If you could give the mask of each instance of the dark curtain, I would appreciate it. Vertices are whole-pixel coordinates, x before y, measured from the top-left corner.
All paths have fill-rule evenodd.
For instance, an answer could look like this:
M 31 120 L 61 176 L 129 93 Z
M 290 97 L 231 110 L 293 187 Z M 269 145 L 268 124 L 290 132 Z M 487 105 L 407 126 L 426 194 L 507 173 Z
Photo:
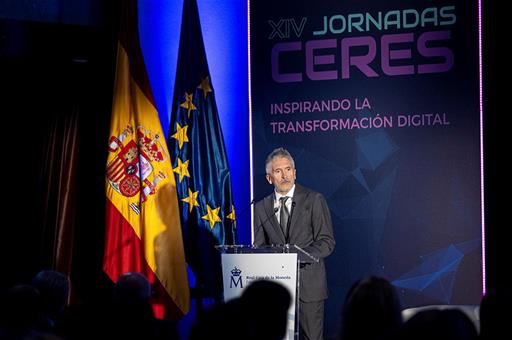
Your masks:
M 42 222 L 40 252 L 48 266 L 65 274 L 71 275 L 76 209 L 76 186 L 79 145 L 78 117 L 79 109 L 75 107 L 70 109 L 70 113 L 56 117 L 49 127 L 47 142 L 43 144 L 40 179 L 43 191 L 42 208 Z
M 98 289 L 110 288 L 101 266 L 103 251 L 105 198 L 104 193 L 104 178 L 115 66 L 115 43 L 117 39 L 116 7 L 107 7 L 106 20 L 103 26 L 78 26 L 55 23 L 39 23 L 0 19 L 0 129 L 3 141 L 0 153 L 2 158 L 0 190 L 4 202 L 0 208 L 4 215 L 0 224 L 0 263 L 3 273 L 0 282 L 0 291 L 18 283 L 27 283 L 40 269 L 54 269 L 70 275 L 74 301 L 95 295 Z

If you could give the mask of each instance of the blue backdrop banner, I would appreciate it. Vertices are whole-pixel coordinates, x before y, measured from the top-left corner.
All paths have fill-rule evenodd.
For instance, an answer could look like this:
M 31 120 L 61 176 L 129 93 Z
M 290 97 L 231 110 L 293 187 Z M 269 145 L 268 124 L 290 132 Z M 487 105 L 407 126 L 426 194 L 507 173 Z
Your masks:
M 397 287 L 404 307 L 432 304 L 478 304 L 482 293 L 481 187 L 479 63 L 478 2 L 418 1 L 411 3 L 400 1 L 281 1 L 259 0 L 250 3 L 250 18 L 253 174 L 254 198 L 263 197 L 273 189 L 265 181 L 264 161 L 267 154 L 277 146 L 286 147 L 296 158 L 297 181 L 326 195 L 332 214 L 337 245 L 327 262 L 330 295 L 326 305 L 326 330 L 328 338 L 337 333 L 342 302 L 349 287 L 356 280 L 369 274 L 386 277 Z

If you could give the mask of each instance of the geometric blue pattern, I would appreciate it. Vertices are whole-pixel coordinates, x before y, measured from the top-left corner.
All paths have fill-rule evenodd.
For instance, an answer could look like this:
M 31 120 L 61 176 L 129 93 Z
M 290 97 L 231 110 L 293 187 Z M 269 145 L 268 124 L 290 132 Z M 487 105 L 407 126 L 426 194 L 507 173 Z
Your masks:
M 359 150 L 364 156 L 367 164 L 371 170 L 375 170 L 397 150 L 398 148 L 385 132 L 381 131 L 380 131 L 363 136 L 359 136 L 355 141 L 357 145 Z
M 452 244 L 445 248 L 420 257 L 422 262 L 416 267 L 401 276 L 392 282 L 395 286 L 412 290 L 439 300 L 444 303 L 450 303 L 451 300 L 455 274 L 464 255 L 473 250 L 478 248 L 480 244 L 480 240 L 478 239 L 454 245 Z
M 375 185 L 375 188 L 368 188 L 368 194 L 358 196 L 359 202 L 351 207 L 350 211 L 346 212 L 344 219 L 372 219 L 370 220 L 380 219 L 385 220 L 388 215 L 388 210 L 393 187 L 396 177 L 396 169 L 393 169 L 389 174 L 383 175 Z M 358 183 L 362 185 L 366 185 L 366 181 L 362 180 L 358 180 Z
M 371 190 L 367 183 L 361 170 L 361 168 L 356 168 L 351 174 L 358 182 L 359 183 L 365 188 L 367 192 L 370 192 Z

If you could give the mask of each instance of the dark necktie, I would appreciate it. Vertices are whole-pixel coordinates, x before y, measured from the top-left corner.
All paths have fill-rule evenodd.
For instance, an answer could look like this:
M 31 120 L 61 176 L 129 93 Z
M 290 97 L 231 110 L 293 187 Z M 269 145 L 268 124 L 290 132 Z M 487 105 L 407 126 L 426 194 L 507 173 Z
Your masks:
M 279 198 L 281 206 L 280 211 L 280 224 L 284 234 L 285 236 L 286 234 L 287 225 L 289 217 L 289 213 L 288 209 L 286 205 L 286 202 L 289 197 L 287 196 L 286 196 Z

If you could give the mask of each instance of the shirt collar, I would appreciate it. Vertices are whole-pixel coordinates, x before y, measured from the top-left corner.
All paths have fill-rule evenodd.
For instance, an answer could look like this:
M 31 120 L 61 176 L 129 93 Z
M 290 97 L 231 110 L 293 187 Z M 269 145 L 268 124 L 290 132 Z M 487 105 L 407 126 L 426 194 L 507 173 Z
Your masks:
M 275 192 L 275 202 L 279 202 L 279 199 L 282 197 L 286 196 L 292 198 L 293 198 L 294 193 L 295 189 L 295 183 L 292 188 L 289 191 L 289 192 L 284 195 L 277 192 Z

